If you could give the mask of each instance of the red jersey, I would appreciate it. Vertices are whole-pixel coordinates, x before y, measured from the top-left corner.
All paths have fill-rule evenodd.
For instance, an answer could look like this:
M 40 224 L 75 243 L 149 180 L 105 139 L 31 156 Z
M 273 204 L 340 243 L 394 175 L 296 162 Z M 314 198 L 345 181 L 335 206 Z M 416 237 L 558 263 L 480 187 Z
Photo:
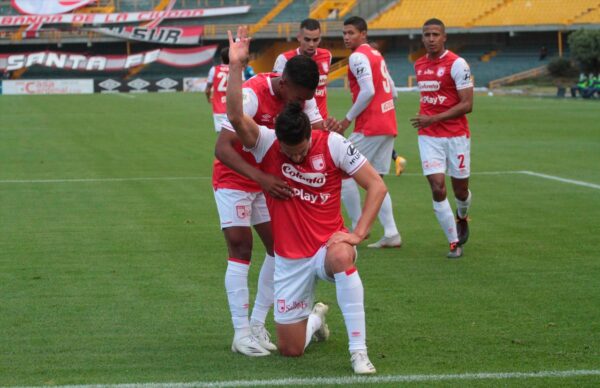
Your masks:
M 371 47 L 367 44 L 362 44 L 349 56 L 348 76 L 352 97 L 353 104 L 355 102 L 360 91 L 360 83 L 372 81 L 375 92 L 374 96 L 369 104 L 356 118 L 354 132 L 362 133 L 366 136 L 375 136 L 380 135 L 397 136 L 397 127 L 395 109 L 392 89 L 392 85 L 383 56 L 376 50 Z
M 427 55 L 417 60 L 414 67 L 418 86 L 421 94 L 420 105 L 420 114 L 430 116 L 445 112 L 460 102 L 458 90 L 472 88 L 473 84 L 469 67 L 465 60 L 447 49 L 440 57 L 432 60 Z M 465 136 L 470 137 L 470 133 L 466 114 L 453 119 L 437 122 L 428 127 L 419 129 L 418 134 L 436 137 L 450 137 Z
M 277 97 L 274 92 L 272 86 L 271 79 L 281 75 L 274 73 L 260 73 L 243 83 L 243 109 L 244 113 L 251 117 L 257 124 L 269 127 L 274 128 L 276 116 L 283 110 L 285 102 Z M 239 174 L 232 170 L 217 159 L 215 159 L 213 169 L 213 189 L 224 188 L 238 190 L 249 192 L 256 192 L 261 191 L 260 186 L 255 182 Z M 305 102 L 304 107 L 304 111 L 309 117 L 311 124 L 322 121 L 314 98 Z M 258 167 L 255 159 L 250 153 L 244 151 L 241 142 L 237 141 L 234 144 L 235 150 L 252 166 Z M 221 127 L 226 130 L 235 131 L 229 121 L 225 120 Z
M 314 96 L 318 106 L 321 115 L 324 120 L 328 117 L 327 104 L 327 79 L 332 59 L 332 55 L 330 51 L 318 47 L 314 55 L 309 58 L 313 59 L 316 63 L 320 74 L 319 83 Z M 282 73 L 288 60 L 297 55 L 301 55 L 299 48 L 280 54 L 277 58 L 274 65 L 273 72 Z
M 226 113 L 226 90 L 229 73 L 229 66 L 225 64 L 222 64 L 211 67 L 207 80 L 208 83 L 212 83 L 212 105 L 213 113 L 218 114 L 222 114 Z
M 260 134 L 256 146 L 251 150 L 263 171 L 276 176 L 287 182 L 293 191 L 294 196 L 287 200 L 279 200 L 267 195 L 266 199 L 273 226 L 274 242 L 274 250 L 276 254 L 285 258 L 296 259 L 312 257 L 336 231 L 345 231 L 341 210 L 341 183 L 343 174 L 354 175 L 366 162 L 366 158 L 356 149 L 352 143 L 336 133 L 317 130 L 312 130 L 311 147 L 303 162 L 298 164 L 292 162 L 281 152 L 279 143 L 273 130 L 260 126 Z

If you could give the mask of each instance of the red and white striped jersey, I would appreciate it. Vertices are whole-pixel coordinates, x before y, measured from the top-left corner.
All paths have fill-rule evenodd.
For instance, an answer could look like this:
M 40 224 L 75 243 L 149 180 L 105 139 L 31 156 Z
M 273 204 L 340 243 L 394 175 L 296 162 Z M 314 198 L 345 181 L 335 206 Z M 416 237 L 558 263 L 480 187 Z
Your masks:
M 332 55 L 330 51 L 322 48 L 317 48 L 315 54 L 311 57 L 317 64 L 320 76 L 318 86 L 315 92 L 315 99 L 321 115 L 324 120 L 328 117 L 327 104 L 327 79 L 331 64 L 332 59 Z M 297 55 L 301 55 L 299 48 L 292 50 L 290 50 L 279 55 L 276 60 L 274 65 L 273 72 L 282 73 L 288 60 Z
M 420 105 L 420 115 L 435 115 L 446 111 L 460 102 L 458 90 L 469 88 L 473 87 L 470 70 L 467 61 L 447 49 L 440 57 L 432 60 L 426 55 L 417 60 L 414 67 L 418 86 L 421 94 Z M 419 129 L 418 134 L 436 137 L 444 137 L 471 136 L 466 115 L 456 118 L 437 122 L 428 127 Z
M 261 169 L 286 181 L 293 191 L 294 196 L 287 200 L 278 200 L 267 195 L 267 204 L 273 225 L 274 249 L 279 256 L 292 259 L 311 257 L 318 251 L 336 231 L 345 231 L 341 210 L 341 184 L 343 176 L 355 174 L 367 161 L 354 145 L 339 134 L 317 130 L 312 131 L 310 149 L 302 163 L 296 164 L 281 152 L 280 145 L 273 130 L 260 126 L 260 134 L 257 144 L 251 151 L 258 162 Z
M 270 73 L 260 73 L 243 83 L 243 110 L 245 114 L 252 117 L 257 124 L 269 127 L 274 129 L 276 116 L 284 109 L 285 102 L 277 97 L 274 92 L 272 86 L 271 79 L 280 76 L 280 74 Z M 237 173 L 226 166 L 215 158 L 213 170 L 213 187 L 240 190 L 248 192 L 257 192 L 261 190 L 259 185 L 255 182 Z M 305 102 L 304 107 L 304 111 L 308 116 L 312 124 L 322 121 L 314 98 Z M 234 148 L 250 165 L 257 166 L 256 162 L 250 153 L 243 151 L 243 145 L 238 141 L 236 141 Z M 233 127 L 228 120 L 224 120 L 222 127 L 227 130 L 234 131 Z
M 212 84 L 212 105 L 213 113 L 218 114 L 222 114 L 226 113 L 226 90 L 229 73 L 229 66 L 226 64 L 222 64 L 211 67 L 208 75 L 207 82 Z
M 348 75 L 350 87 L 352 95 L 352 101 L 355 102 L 360 90 L 359 80 L 371 78 L 373 83 L 375 94 L 368 106 L 356 117 L 354 132 L 362 133 L 366 136 L 376 136 L 380 135 L 397 136 L 397 127 L 395 109 L 393 97 L 392 85 L 385 61 L 382 55 L 366 43 L 358 47 L 349 57 Z

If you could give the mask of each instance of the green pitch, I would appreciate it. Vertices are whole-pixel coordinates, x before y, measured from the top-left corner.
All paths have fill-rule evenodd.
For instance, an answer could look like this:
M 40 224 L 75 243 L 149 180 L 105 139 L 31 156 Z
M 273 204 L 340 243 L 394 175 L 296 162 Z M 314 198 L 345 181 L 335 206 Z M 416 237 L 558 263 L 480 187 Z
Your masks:
M 302 359 L 287 359 L 277 355 L 253 360 L 230 352 L 232 330 L 224 288 L 226 252 L 211 188 L 214 133 L 211 111 L 202 94 L 179 94 L 10 97 L 0 96 L 0 386 L 188 382 L 351 377 L 347 340 L 333 285 L 319 283 L 318 299 L 333 305 L 328 320 L 332 334 L 330 342 L 311 345 Z M 446 260 L 447 244 L 433 213 L 428 185 L 420 173 L 416 134 L 407 121 L 418 110 L 417 94 L 401 94 L 398 103 L 399 132 L 395 149 L 408 160 L 406 175 L 386 177 L 405 245 L 401 249 L 376 251 L 360 246 L 358 266 L 365 287 L 369 353 L 381 376 L 585 370 L 600 370 L 600 137 L 597 101 L 587 101 L 477 96 L 470 119 L 472 131 L 472 235 L 461 260 Z M 592 376 L 421 381 L 418 386 L 599 386 L 600 375 Z M 351 104 L 347 92 L 331 91 L 331 114 L 340 118 Z M 257 243 L 250 282 L 252 294 L 265 250 Z M 371 243 L 381 236 L 381 227 L 376 223 Z

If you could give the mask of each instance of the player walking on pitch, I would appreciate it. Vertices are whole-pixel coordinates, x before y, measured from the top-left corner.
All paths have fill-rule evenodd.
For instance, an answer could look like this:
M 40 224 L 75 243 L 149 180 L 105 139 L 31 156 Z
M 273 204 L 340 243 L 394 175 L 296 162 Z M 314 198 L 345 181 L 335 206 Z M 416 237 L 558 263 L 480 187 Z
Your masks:
M 348 74 L 353 104 L 346 116 L 340 123 L 343 131 L 348 128 L 352 121 L 356 119 L 354 130 L 349 139 L 369 161 L 381 176 L 388 174 L 397 130 L 395 108 L 392 89 L 393 85 L 386 66 L 383 56 L 368 44 L 367 35 L 367 24 L 365 20 L 356 16 L 348 18 L 344 23 L 343 36 L 345 46 L 351 49 L 352 53 L 349 58 Z M 387 193 L 378 216 L 384 230 L 384 236 L 378 241 L 367 246 L 371 248 L 401 247 L 402 241 L 394 219 L 391 197 Z M 343 183 L 342 195 L 344 204 L 354 226 L 361 215 L 361 206 L 360 195 L 356 183 L 351 179 L 345 179 Z
M 444 23 L 438 19 L 428 19 L 423 26 L 422 41 L 426 50 L 426 55 L 415 62 L 416 79 L 421 94 L 419 114 L 411 119 L 413 127 L 418 128 L 418 139 L 423 171 L 429 182 L 432 191 L 434 212 L 450 244 L 448 258 L 460 258 L 463 253 L 463 245 L 468 241 L 469 231 L 467 218 L 472 196 L 469 187 L 470 163 L 470 133 L 466 114 L 472 112 L 473 100 L 473 85 L 469 66 L 465 60 L 449 50 L 445 49 L 446 36 Z M 445 179 L 446 170 L 450 175 L 457 208 L 456 221 L 447 197 Z
M 320 303 L 313 306 L 315 280 L 319 278 L 335 283 L 338 303 L 343 314 L 348 334 L 352 366 L 356 374 L 376 373 L 367 355 L 363 286 L 354 263 L 356 256 L 355 245 L 364 239 L 387 191 L 382 179 L 351 143 L 335 132 L 311 130 L 310 121 L 296 101 L 288 104 L 276 119 L 275 131 L 259 125 L 243 111 L 241 77 L 237 71 L 248 54 L 249 40 L 246 28 L 240 26 L 235 43 L 229 31 L 231 76 L 227 90 L 227 114 L 242 143 L 252 152 L 261 169 L 286 181 L 293 195 L 289 200 L 281 200 L 268 196 L 267 203 L 273 221 L 275 261 L 275 318 L 281 354 L 287 356 L 301 356 L 314 334 L 323 339 L 327 338 L 328 330 L 324 320 L 328 307 Z M 351 175 L 367 191 L 364 211 L 352 233 L 345 233 L 340 206 L 341 179 L 343 174 Z

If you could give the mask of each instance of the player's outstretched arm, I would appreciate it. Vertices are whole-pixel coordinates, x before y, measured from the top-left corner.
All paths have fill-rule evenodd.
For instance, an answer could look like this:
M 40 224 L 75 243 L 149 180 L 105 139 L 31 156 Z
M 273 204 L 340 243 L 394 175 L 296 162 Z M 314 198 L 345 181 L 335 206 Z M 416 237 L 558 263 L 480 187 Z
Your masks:
M 247 35 L 247 26 L 238 26 L 237 36 L 234 42 L 231 31 L 228 31 L 229 45 L 229 65 L 230 69 L 227 88 L 227 117 L 235 130 L 242 144 L 248 148 L 253 148 L 256 144 L 259 134 L 259 128 L 252 118 L 244 114 L 243 109 L 242 84 L 242 73 L 244 68 L 244 64 L 247 60 L 249 56 L 249 49 L 250 39 Z

